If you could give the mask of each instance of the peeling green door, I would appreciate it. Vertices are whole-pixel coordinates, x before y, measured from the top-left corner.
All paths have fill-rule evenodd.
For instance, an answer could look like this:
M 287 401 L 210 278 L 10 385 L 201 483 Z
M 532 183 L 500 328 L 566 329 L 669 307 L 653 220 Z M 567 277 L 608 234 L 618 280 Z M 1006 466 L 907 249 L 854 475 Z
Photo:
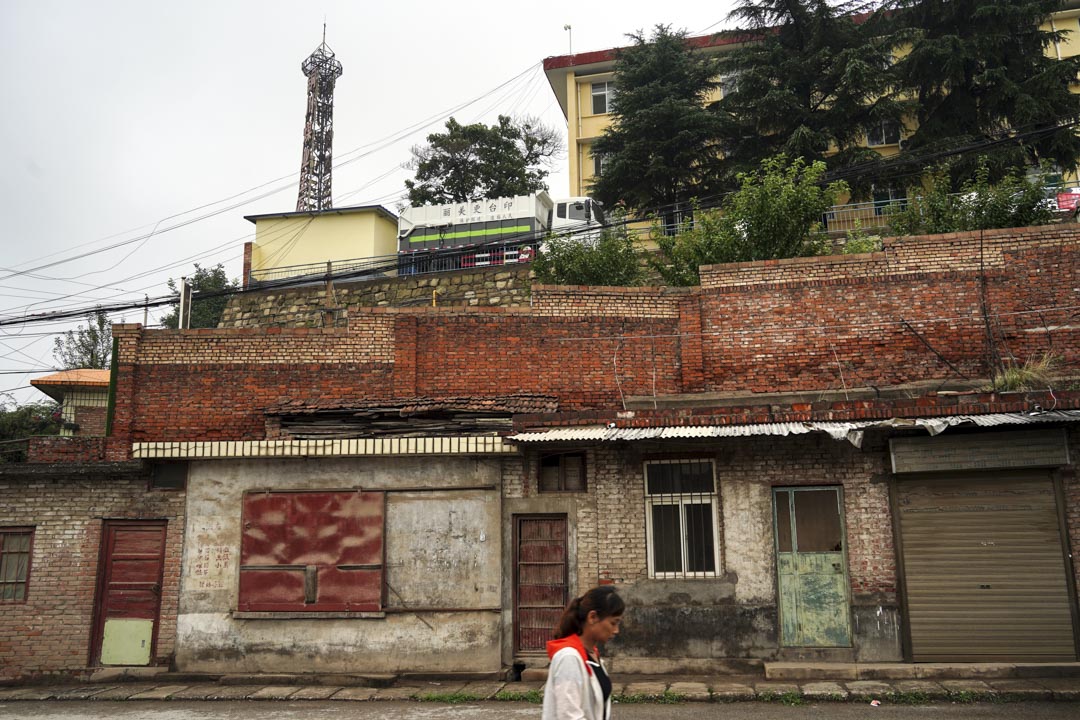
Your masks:
M 850 616 L 840 489 L 834 487 L 774 488 L 774 522 L 776 541 L 781 645 L 789 647 L 849 647 L 851 643 Z

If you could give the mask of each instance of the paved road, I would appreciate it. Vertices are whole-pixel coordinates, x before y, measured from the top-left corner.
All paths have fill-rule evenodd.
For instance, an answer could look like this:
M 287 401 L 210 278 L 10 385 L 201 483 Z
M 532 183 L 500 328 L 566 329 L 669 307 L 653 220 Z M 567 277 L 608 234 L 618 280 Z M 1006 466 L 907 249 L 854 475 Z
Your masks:
M 215 702 L 89 701 L 0 702 L 0 718 L 44 720 L 418 720 L 533 720 L 540 717 L 539 705 L 491 702 L 459 705 L 407 702 L 286 702 L 221 701 Z M 878 720 L 1075 720 L 1080 714 L 1080 704 L 1072 702 L 1043 702 L 963 705 L 889 706 L 874 707 L 861 703 L 823 703 L 792 707 L 770 703 L 749 702 L 731 704 L 629 705 L 615 708 L 613 720 L 703 720 L 710 717 L 719 720 L 861 720 L 867 718 Z

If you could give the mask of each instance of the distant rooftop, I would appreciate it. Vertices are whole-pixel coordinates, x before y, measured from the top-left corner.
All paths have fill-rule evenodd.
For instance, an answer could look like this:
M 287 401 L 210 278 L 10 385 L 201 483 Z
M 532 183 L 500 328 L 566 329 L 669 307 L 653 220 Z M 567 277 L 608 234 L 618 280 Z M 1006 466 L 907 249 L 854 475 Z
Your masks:
M 245 219 L 253 223 L 258 220 L 275 218 L 280 219 L 305 216 L 339 215 L 366 212 L 377 212 L 382 214 L 392 221 L 397 222 L 397 215 L 381 205 L 363 205 L 340 208 L 336 208 L 314 211 L 294 211 L 282 213 L 272 213 L 244 216 Z
M 74 369 L 59 372 L 39 378 L 30 380 L 30 384 L 55 400 L 62 401 L 65 391 L 76 388 L 108 389 L 110 381 L 110 370 L 104 369 Z

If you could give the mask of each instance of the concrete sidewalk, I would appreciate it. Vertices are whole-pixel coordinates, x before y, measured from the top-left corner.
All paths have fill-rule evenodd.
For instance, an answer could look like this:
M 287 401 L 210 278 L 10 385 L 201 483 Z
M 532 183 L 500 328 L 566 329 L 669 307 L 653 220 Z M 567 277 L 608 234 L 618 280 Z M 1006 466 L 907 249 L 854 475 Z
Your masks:
M 864 680 L 852 679 L 821 679 L 802 681 L 723 676 L 713 678 L 613 676 L 617 703 L 773 701 L 794 704 L 809 701 L 878 701 L 889 704 L 918 704 L 944 701 L 949 702 L 1055 700 L 1080 701 L 1080 677 Z M 443 703 L 497 700 L 539 702 L 544 688 L 541 681 L 512 682 L 494 681 L 401 681 L 386 687 L 371 687 L 313 684 L 282 684 L 227 684 L 223 682 L 178 682 L 166 676 L 152 682 L 112 682 L 10 687 L 0 687 L 0 702 L 36 700 L 91 700 L 112 701 L 135 700 L 321 700 L 354 701 L 409 700 Z

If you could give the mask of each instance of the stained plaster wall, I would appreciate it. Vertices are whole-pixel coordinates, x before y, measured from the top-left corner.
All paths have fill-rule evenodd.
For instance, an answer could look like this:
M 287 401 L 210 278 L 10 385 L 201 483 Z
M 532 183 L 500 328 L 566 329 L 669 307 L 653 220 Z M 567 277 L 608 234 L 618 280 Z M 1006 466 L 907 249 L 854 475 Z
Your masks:
M 394 458 L 277 461 L 210 461 L 191 464 L 188 485 L 188 515 L 182 573 L 176 663 L 179 670 L 211 672 L 307 672 L 492 671 L 500 668 L 502 566 L 500 460 L 462 457 Z M 387 491 L 385 527 L 385 617 L 358 619 L 240 619 L 233 617 L 237 602 L 243 492 L 256 489 L 301 490 L 356 488 Z M 402 610 L 411 607 L 436 609 L 414 613 Z M 490 485 L 492 490 L 455 489 Z M 422 492 L 409 492 L 403 488 L 431 488 Z

